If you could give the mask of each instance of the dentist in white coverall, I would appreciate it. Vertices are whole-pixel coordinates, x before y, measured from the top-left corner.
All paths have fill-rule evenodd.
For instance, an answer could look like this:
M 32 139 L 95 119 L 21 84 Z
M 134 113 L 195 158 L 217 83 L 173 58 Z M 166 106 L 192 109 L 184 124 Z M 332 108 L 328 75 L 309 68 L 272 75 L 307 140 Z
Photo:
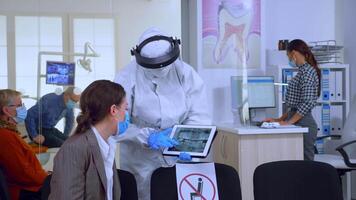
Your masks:
M 149 143 L 150 135 L 158 131 L 172 127 L 177 124 L 211 125 L 211 118 L 208 112 L 207 99 L 204 83 L 197 73 L 191 66 L 183 62 L 179 57 L 173 62 L 166 66 L 154 69 L 141 66 L 137 63 L 135 59 L 132 61 L 119 72 L 115 78 L 115 82 L 121 84 L 125 89 L 128 102 L 128 111 L 131 118 L 131 123 L 125 134 L 119 136 L 120 146 L 120 163 L 121 169 L 126 170 L 134 174 L 137 181 L 139 200 L 150 200 L 150 183 L 151 175 L 156 168 L 173 166 L 178 158 L 162 156 L 162 149 L 151 149 Z M 172 44 L 165 40 L 158 40 L 149 42 L 141 48 L 140 55 L 149 58 L 156 58 L 169 53 L 172 49 Z M 158 35 L 166 36 L 158 28 L 150 28 L 143 33 L 139 40 L 139 45 L 148 38 Z

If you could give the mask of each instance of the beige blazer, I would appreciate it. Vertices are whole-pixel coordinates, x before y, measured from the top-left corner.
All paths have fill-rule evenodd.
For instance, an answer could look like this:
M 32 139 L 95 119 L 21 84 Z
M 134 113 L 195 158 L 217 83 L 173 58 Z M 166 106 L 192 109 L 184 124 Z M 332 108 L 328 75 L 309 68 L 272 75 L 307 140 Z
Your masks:
M 107 181 L 104 167 L 104 163 L 97 140 L 92 130 L 90 129 L 83 133 L 74 135 L 67 139 L 61 147 L 54 160 L 54 167 L 51 182 L 51 192 L 49 198 L 51 200 L 71 200 L 75 199 L 98 200 L 106 200 L 106 193 Z M 113 200 L 119 200 L 121 192 L 120 184 L 116 168 L 115 162 L 114 160 L 113 171 Z

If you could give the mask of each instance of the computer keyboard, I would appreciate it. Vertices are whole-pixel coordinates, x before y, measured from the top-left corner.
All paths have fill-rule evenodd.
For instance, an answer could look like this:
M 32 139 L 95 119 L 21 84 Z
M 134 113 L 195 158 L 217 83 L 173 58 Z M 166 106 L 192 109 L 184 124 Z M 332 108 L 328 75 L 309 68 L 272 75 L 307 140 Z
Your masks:
M 260 127 L 262 125 L 263 121 L 253 121 L 252 120 L 251 125 Z
M 280 124 L 277 122 L 263 122 L 260 127 L 263 128 L 276 128 L 280 127 Z

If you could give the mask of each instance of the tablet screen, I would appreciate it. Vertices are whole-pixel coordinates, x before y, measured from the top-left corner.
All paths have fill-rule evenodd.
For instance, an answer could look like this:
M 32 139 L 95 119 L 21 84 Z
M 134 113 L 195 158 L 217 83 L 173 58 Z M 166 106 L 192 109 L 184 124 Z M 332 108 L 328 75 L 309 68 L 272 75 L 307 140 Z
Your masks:
M 179 145 L 174 147 L 165 149 L 164 154 L 167 155 L 179 155 L 180 152 L 186 152 L 191 154 L 191 156 L 202 157 L 206 157 L 212 142 L 212 140 L 215 134 L 216 128 L 215 126 L 200 126 L 180 125 L 176 125 L 173 129 L 172 134 L 171 132 L 171 137 L 179 142 Z

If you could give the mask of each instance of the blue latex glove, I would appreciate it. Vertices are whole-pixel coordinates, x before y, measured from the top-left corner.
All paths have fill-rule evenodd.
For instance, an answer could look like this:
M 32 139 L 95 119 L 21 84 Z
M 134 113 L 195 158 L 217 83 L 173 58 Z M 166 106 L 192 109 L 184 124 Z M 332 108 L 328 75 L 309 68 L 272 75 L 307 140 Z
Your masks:
M 191 161 L 192 159 L 191 155 L 190 154 L 185 152 L 181 152 L 179 155 L 179 160 L 184 161 Z
M 168 128 L 159 132 L 151 133 L 148 139 L 148 144 L 151 149 L 155 149 L 156 150 L 162 148 L 172 147 L 178 145 L 178 142 L 175 140 L 170 138 L 169 135 L 172 131 L 172 128 Z
M 130 121 L 130 117 L 127 111 L 125 113 L 125 117 L 124 121 L 118 123 L 118 132 L 119 130 L 118 134 L 123 134 L 128 128 Z

